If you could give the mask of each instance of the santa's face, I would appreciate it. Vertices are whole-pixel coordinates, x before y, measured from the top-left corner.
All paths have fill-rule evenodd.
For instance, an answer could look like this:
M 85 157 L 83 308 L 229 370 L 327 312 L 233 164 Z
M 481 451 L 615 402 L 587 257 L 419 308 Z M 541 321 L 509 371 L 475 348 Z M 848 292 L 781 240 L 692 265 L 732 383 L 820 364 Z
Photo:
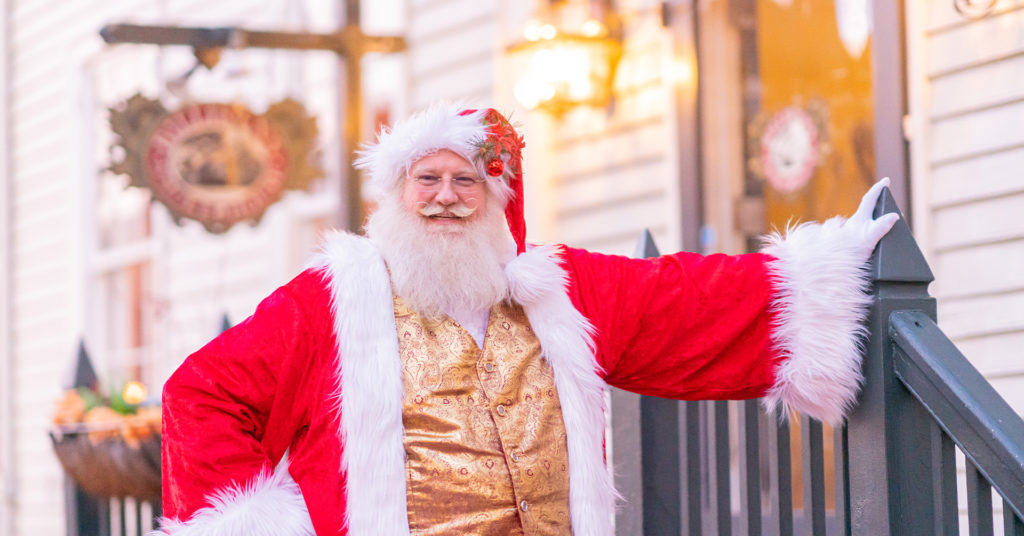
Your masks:
M 426 230 L 434 232 L 461 232 L 467 223 L 481 219 L 487 211 L 486 186 L 476 169 L 470 162 L 449 149 L 443 149 L 418 160 L 411 165 L 403 187 L 401 199 L 404 207 L 421 218 Z

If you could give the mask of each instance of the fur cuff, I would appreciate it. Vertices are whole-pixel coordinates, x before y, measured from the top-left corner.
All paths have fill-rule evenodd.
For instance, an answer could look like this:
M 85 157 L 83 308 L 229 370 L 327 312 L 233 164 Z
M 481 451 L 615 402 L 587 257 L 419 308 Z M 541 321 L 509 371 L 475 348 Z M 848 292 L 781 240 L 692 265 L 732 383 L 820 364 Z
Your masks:
M 772 339 L 782 358 L 774 384 L 762 402 L 770 413 L 780 408 L 785 417 L 795 411 L 834 425 L 840 423 L 854 403 L 862 382 L 861 363 L 862 345 L 867 332 L 864 321 L 871 298 L 867 292 L 870 287 L 868 264 L 862 255 L 860 241 L 842 229 L 844 218 L 833 218 L 821 224 L 807 223 L 787 231 L 785 238 L 775 233 L 768 237 L 763 252 L 776 258 L 770 268 L 775 288 L 773 307 L 776 317 Z
M 161 529 L 151 532 L 149 536 L 314 536 L 314 530 L 304 499 L 298 486 L 289 475 L 287 462 L 284 458 L 273 474 L 261 473 L 244 486 L 230 486 L 208 497 L 209 506 L 199 510 L 188 520 L 184 522 L 167 518 L 161 519 Z

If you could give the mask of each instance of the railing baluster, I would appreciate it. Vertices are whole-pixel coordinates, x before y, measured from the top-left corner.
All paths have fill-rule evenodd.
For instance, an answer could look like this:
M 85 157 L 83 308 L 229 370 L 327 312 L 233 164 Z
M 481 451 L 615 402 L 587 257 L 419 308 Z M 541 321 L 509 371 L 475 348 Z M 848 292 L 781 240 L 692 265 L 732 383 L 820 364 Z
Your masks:
M 738 402 L 738 441 L 740 457 L 739 462 L 740 510 L 740 534 L 748 536 L 760 536 L 762 527 L 759 452 L 759 411 L 758 400 Z
M 934 492 L 934 516 L 935 522 L 934 533 L 941 536 L 959 536 L 959 517 L 957 495 L 957 483 L 955 449 L 953 441 L 935 422 L 930 422 L 930 430 L 933 439 L 930 443 L 932 450 L 932 488 Z
M 1004 536 L 1024 536 L 1024 522 L 1019 518 L 1004 498 L 1003 506 Z
M 816 535 L 822 535 L 826 533 L 825 520 L 824 467 L 824 458 L 822 428 L 822 424 L 818 421 L 805 417 L 801 417 L 802 472 L 803 480 L 803 492 L 804 506 L 803 519 L 807 534 Z
M 833 441 L 835 484 L 835 522 L 833 534 L 840 536 L 850 536 L 850 518 L 848 476 L 848 452 L 847 431 L 845 423 L 833 429 Z
M 994 530 L 992 508 L 991 488 L 988 482 L 976 467 L 968 461 L 966 471 L 966 491 L 967 499 L 969 532 L 970 536 L 991 536 Z
M 662 398 L 644 397 L 640 400 L 640 435 L 643 506 L 642 524 L 644 533 L 654 535 L 666 535 L 679 533 L 680 527 L 680 507 L 682 503 L 682 491 L 678 426 L 679 420 L 679 402 Z
M 788 422 L 775 420 L 774 426 L 768 426 L 769 490 L 769 501 L 772 514 L 772 522 L 765 532 L 765 536 L 793 536 L 792 499 L 792 475 L 790 441 L 790 430 Z
M 120 530 L 119 535 L 122 536 L 127 536 L 127 516 L 126 499 L 123 497 L 115 500 L 118 508 L 118 525 Z
M 111 514 L 111 499 L 99 499 L 100 506 L 99 509 L 99 534 L 110 534 L 113 524 Z
M 707 442 L 709 481 L 708 495 L 710 508 L 709 521 L 712 525 L 706 533 L 721 536 L 731 536 L 731 520 L 729 455 L 728 401 L 712 401 L 707 403 L 708 413 L 708 444 Z
M 143 529 L 143 506 L 142 508 L 143 500 L 134 500 L 135 528 L 133 534 L 140 536 L 146 534 Z
M 686 535 L 691 536 L 700 536 L 702 532 L 701 497 L 702 497 L 700 455 L 700 403 L 695 401 L 681 402 L 680 413 L 680 429 L 683 434 L 681 441 L 682 480 L 685 484 L 686 494 L 683 500 L 681 515 L 681 523 Z

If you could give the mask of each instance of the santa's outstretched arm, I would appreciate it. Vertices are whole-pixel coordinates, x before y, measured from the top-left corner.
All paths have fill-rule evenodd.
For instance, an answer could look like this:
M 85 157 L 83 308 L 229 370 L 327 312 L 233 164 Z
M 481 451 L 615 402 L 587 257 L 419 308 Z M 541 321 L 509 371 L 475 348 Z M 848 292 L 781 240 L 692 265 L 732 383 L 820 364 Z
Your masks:
M 568 249 L 562 254 L 571 300 L 593 326 L 596 363 L 609 384 L 644 394 L 679 399 L 740 399 L 764 397 L 766 408 L 788 414 L 794 410 L 830 423 L 839 422 L 853 404 L 861 382 L 860 351 L 869 296 L 868 257 L 899 216 L 891 214 L 873 220 L 871 212 L 888 180 L 881 180 L 871 188 L 852 217 L 803 224 L 769 237 L 761 253 L 731 256 L 681 253 L 650 259 L 633 259 Z

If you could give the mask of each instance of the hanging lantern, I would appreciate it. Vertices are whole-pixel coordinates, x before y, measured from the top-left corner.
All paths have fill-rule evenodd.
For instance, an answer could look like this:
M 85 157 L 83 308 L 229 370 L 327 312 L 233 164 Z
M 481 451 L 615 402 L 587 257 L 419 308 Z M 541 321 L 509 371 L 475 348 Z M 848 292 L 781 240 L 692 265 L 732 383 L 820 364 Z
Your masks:
M 547 3 L 536 18 L 530 20 L 523 29 L 523 40 L 510 46 L 508 51 L 517 75 L 513 95 L 527 108 L 545 110 L 558 116 L 576 106 L 606 107 L 611 101 L 615 70 L 622 53 L 619 25 L 610 8 L 603 3 L 562 1 Z

